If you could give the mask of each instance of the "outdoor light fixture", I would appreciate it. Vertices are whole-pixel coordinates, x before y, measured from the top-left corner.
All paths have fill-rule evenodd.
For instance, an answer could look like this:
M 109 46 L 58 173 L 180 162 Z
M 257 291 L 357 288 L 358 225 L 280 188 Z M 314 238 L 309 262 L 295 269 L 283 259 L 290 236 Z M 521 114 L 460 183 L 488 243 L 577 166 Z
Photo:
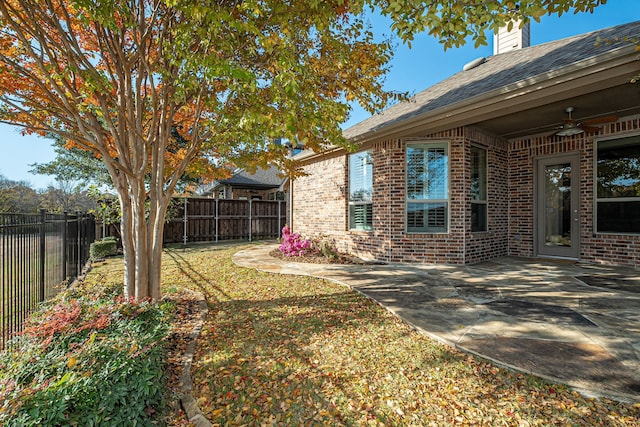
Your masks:
M 584 131 L 576 122 L 572 117 L 571 113 L 574 111 L 574 107 L 567 107 L 565 111 L 566 111 L 568 115 L 568 119 L 565 119 L 562 128 L 555 134 L 558 136 L 570 136 L 580 134 L 584 132 Z
M 567 124 L 562 129 L 557 132 L 556 133 L 557 136 L 570 136 L 580 134 L 584 132 L 584 130 L 574 124 Z

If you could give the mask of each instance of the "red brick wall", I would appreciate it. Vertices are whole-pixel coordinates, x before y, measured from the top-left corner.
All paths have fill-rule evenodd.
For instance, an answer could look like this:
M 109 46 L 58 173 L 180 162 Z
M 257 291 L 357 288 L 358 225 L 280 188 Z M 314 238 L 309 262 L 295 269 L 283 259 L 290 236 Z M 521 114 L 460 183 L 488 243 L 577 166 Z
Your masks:
M 347 227 L 347 158 L 343 153 L 309 163 L 304 165 L 304 171 L 309 175 L 297 178 L 293 182 L 293 198 L 292 203 L 293 215 L 292 226 L 293 230 L 309 237 L 327 236 L 339 239 L 343 236 Z
M 591 262 L 624 265 L 640 266 L 640 235 L 594 234 L 594 135 L 582 134 L 570 137 L 541 136 L 510 141 L 509 148 L 509 251 L 510 255 L 530 257 L 535 255 L 534 240 L 534 218 L 533 214 L 534 192 L 533 174 L 534 162 L 537 157 L 564 153 L 579 152 L 581 173 L 580 186 L 580 231 L 581 235 L 580 250 L 580 259 Z M 596 138 L 604 138 L 618 135 L 623 136 L 640 131 L 640 117 L 631 117 L 613 124 L 603 126 Z
M 595 229 L 593 221 L 594 215 L 594 205 L 593 201 L 594 193 L 594 162 L 593 139 L 588 139 L 585 144 L 586 152 L 582 165 L 582 179 L 581 192 L 584 196 L 581 206 L 582 213 L 581 224 L 581 260 L 605 264 L 626 265 L 640 267 L 640 235 L 625 235 L 598 233 L 594 234 Z M 627 118 L 616 123 L 603 126 L 599 137 L 637 135 L 640 131 L 640 116 Z
M 465 194 L 466 238 L 466 254 L 465 259 L 466 263 L 472 263 L 496 257 L 508 255 L 508 168 L 507 142 L 496 138 L 488 136 L 479 130 L 467 128 L 468 140 L 487 148 L 488 164 L 488 232 L 481 232 L 471 233 L 471 204 L 469 191 Z M 465 152 L 466 166 L 465 189 L 470 188 L 470 148 L 471 144 L 467 144 Z
M 362 148 L 373 150 L 373 231 L 348 231 L 348 154 L 340 153 L 302 163 L 307 176 L 294 180 L 293 229 L 308 237 L 333 239 L 340 250 L 388 262 L 410 262 L 455 264 L 470 263 L 507 255 L 530 257 L 535 255 L 534 242 L 534 162 L 537 157 L 579 151 L 581 162 L 581 259 L 593 262 L 640 266 L 640 236 L 594 234 L 593 221 L 593 137 L 582 135 L 564 138 L 541 136 L 512 140 L 508 143 L 474 128 L 459 128 L 416 139 L 398 139 L 379 141 Z M 450 215 L 449 234 L 409 233 L 405 231 L 405 153 L 407 143 L 427 140 L 450 141 Z M 470 172 L 470 148 L 472 143 L 486 147 L 488 151 L 488 232 L 471 233 Z M 603 127 L 599 137 L 640 132 L 640 118 L 636 117 Z
M 373 231 L 348 231 L 348 207 L 347 203 L 348 187 L 348 154 L 340 154 L 304 163 L 304 170 L 309 175 L 298 179 L 294 182 L 293 223 L 294 230 L 310 237 L 327 237 L 333 239 L 340 249 L 361 256 L 391 262 L 414 262 L 459 264 L 506 255 L 507 248 L 506 205 L 506 145 L 473 129 L 460 128 L 418 139 L 381 141 L 369 146 L 373 154 Z M 405 152 L 407 143 L 426 140 L 449 141 L 450 175 L 450 213 L 449 234 L 409 233 L 405 232 Z M 489 186 L 489 232 L 471 233 L 470 180 L 469 152 L 472 141 L 487 146 L 490 167 Z
M 465 140 L 460 130 L 455 130 L 450 132 L 412 140 L 395 140 L 379 142 L 373 145 L 374 172 L 373 228 L 369 251 L 369 255 L 377 259 L 389 262 L 410 262 L 464 264 L 464 206 L 458 198 L 462 188 L 460 181 L 464 179 L 465 166 L 462 157 L 465 147 Z M 443 234 L 419 233 L 406 233 L 405 228 L 406 197 L 405 193 L 406 165 L 405 155 L 407 143 L 429 140 L 439 141 L 450 140 L 449 150 L 450 172 L 450 212 L 449 233 Z M 350 250 L 361 252 L 364 247 L 358 240 L 351 242 Z

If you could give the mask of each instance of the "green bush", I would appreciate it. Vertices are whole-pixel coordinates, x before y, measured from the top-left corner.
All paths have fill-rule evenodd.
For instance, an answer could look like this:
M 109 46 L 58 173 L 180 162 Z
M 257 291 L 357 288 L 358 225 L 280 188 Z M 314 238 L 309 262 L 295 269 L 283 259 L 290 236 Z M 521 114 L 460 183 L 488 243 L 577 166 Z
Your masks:
M 102 241 L 112 241 L 116 242 L 117 241 L 117 237 L 113 236 L 107 236 L 103 238 Z
M 0 353 L 0 426 L 157 426 L 163 415 L 166 379 L 164 373 L 166 358 L 163 342 L 169 327 L 168 313 L 171 307 L 167 304 L 133 303 L 113 294 L 96 297 L 85 295 L 81 292 L 72 292 L 57 299 L 32 317 L 24 333 L 13 340 L 6 351 Z
M 106 257 L 115 255 L 117 253 L 117 249 L 116 242 L 115 238 L 106 238 L 102 240 L 94 242 L 90 245 L 90 255 L 92 259 L 101 259 Z

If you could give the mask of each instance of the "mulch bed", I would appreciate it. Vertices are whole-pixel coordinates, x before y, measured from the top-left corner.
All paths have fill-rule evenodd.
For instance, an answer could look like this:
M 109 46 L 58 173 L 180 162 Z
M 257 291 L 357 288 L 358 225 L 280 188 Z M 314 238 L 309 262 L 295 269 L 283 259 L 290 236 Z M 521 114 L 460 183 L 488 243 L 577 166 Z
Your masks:
M 309 253 L 298 256 L 285 256 L 279 249 L 275 249 L 270 252 L 270 256 L 279 259 L 292 262 L 312 263 L 319 264 L 352 264 L 356 263 L 353 257 L 339 252 L 335 258 L 327 257 L 318 252 Z

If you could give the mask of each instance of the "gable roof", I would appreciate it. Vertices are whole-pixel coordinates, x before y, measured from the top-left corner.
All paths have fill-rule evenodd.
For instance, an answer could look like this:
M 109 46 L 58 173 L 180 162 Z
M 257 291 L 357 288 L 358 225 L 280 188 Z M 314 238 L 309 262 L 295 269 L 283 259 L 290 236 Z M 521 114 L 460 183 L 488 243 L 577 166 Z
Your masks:
M 220 184 L 231 185 L 241 187 L 266 188 L 272 188 L 279 187 L 284 179 L 280 175 L 279 169 L 273 166 L 271 166 L 265 169 L 261 168 L 257 168 L 255 172 L 251 173 L 243 169 L 237 169 L 230 178 L 217 181 Z
M 402 102 L 349 128 L 344 131 L 345 137 L 353 141 L 362 141 L 388 133 L 410 122 L 416 122 L 422 118 L 450 113 L 448 117 L 460 113 L 460 107 L 464 106 L 469 110 L 473 109 L 472 104 L 478 104 L 492 97 L 501 98 L 519 96 L 537 90 L 536 86 L 541 82 L 557 79 L 567 81 L 562 76 L 582 70 L 587 74 L 596 65 L 634 52 L 635 45 L 627 41 L 607 42 L 597 43 L 598 40 L 622 40 L 626 37 L 638 37 L 640 33 L 640 20 L 626 24 L 508 52 L 486 58 L 484 62 L 473 68 L 458 73 L 418 93 L 408 101 Z M 638 59 L 636 54 L 629 62 Z
M 255 172 L 251 173 L 243 169 L 237 168 L 231 177 L 227 179 L 217 180 L 210 184 L 204 186 L 197 192 L 202 195 L 211 194 L 221 187 L 227 185 L 237 188 L 248 189 L 273 189 L 280 188 L 286 179 L 280 176 L 281 172 L 277 167 L 270 166 L 265 169 L 261 168 L 257 168 Z

